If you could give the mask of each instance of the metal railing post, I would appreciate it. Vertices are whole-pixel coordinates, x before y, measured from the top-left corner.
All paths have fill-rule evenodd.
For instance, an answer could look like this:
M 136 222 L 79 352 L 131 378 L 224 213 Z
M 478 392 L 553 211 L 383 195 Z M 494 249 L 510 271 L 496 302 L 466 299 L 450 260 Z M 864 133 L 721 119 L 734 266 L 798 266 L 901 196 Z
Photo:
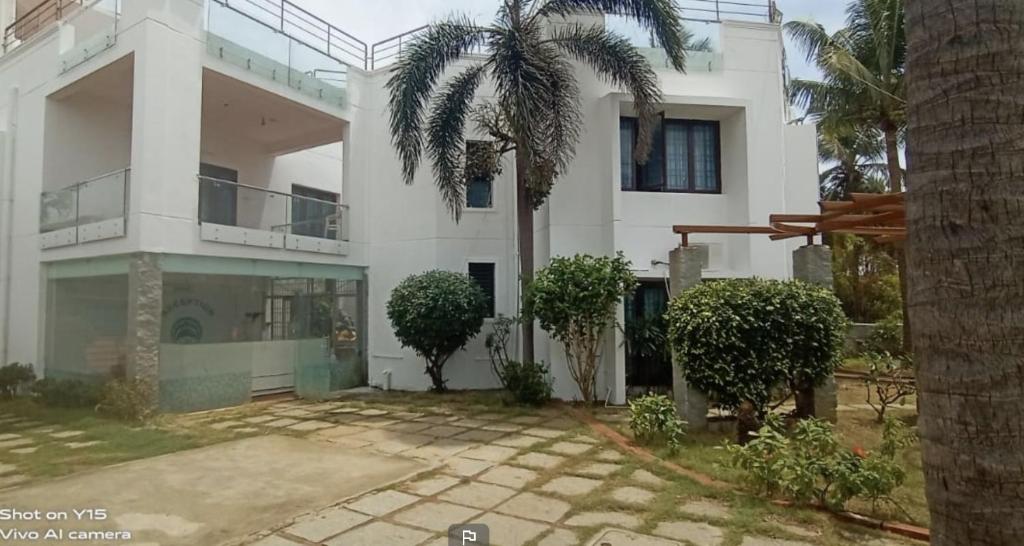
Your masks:
M 719 1 L 721 0 L 715 0 L 716 20 L 716 21 L 721 22 L 720 6 Z
M 75 186 L 75 223 L 74 221 L 75 229 L 75 244 L 79 244 L 80 216 L 80 204 L 81 184 Z

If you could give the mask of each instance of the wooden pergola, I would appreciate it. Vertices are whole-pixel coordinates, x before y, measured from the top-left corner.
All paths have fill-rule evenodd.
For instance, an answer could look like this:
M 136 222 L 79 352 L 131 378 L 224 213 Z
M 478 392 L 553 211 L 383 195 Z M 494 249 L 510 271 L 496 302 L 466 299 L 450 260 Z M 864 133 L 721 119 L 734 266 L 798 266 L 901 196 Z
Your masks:
M 821 212 L 817 214 L 770 214 L 768 226 L 681 225 L 673 225 L 673 231 L 681 236 L 683 246 L 689 246 L 689 235 L 699 233 L 728 234 L 768 234 L 773 241 L 806 236 L 808 244 L 812 244 L 816 235 L 827 233 L 838 233 L 853 234 L 868 237 L 879 243 L 901 243 L 906 237 L 905 193 L 880 194 L 854 193 L 849 201 L 820 201 L 819 205 Z

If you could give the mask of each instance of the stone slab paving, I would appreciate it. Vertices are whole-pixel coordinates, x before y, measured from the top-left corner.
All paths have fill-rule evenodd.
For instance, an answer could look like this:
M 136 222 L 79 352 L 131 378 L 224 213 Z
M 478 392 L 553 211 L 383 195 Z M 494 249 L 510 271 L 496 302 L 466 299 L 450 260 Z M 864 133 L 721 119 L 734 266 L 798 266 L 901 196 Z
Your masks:
M 499 465 L 488 470 L 476 478 L 481 481 L 518 489 L 522 489 L 530 482 L 536 479 L 538 475 L 535 471 L 517 467 L 504 465 Z
M 292 430 L 305 432 L 328 428 L 335 426 L 333 423 L 315 420 L 311 420 L 307 421 L 303 421 L 287 427 Z
M 553 479 L 540 488 L 541 491 L 558 495 L 567 496 L 574 496 L 583 495 L 591 492 L 605 482 L 597 479 L 586 478 L 571 476 L 561 476 Z
M 289 417 L 285 417 L 264 423 L 265 426 L 280 428 L 286 427 L 300 422 L 300 420 Z
M 570 503 L 560 500 L 527 492 L 517 495 L 508 501 L 498 506 L 495 511 L 500 513 L 538 521 L 555 522 L 562 518 L 571 508 Z
M 782 522 L 774 522 L 775 525 L 785 532 L 797 536 L 808 538 L 814 538 L 820 536 L 821 533 L 817 530 L 808 528 L 801 525 L 793 524 Z
M 453 487 L 461 482 L 459 478 L 443 475 L 436 476 L 402 484 L 402 489 L 408 492 L 418 495 L 427 497 L 436 495 L 441 492 Z
M 537 537 L 549 529 L 546 525 L 501 514 L 489 513 L 473 521 L 487 525 L 490 533 L 490 544 L 497 546 L 521 546 Z
M 0 474 L 7 474 L 13 472 L 17 470 L 17 466 L 12 464 L 8 464 L 0 463 Z
M 14 454 L 21 455 L 26 455 L 31 454 L 36 452 L 39 448 L 37 445 L 32 447 L 27 447 L 11 449 L 10 452 Z
M 629 476 L 630 480 L 637 483 L 653 487 L 661 487 L 666 483 L 665 480 L 644 469 L 638 469 Z
M 330 546 L 383 546 L 416 545 L 431 537 L 430 532 L 382 521 L 376 521 L 340 535 L 326 542 Z
M 0 441 L 0 450 L 3 450 L 33 444 L 34 440 L 27 438 L 16 438 L 4 441 Z
M 506 461 L 518 453 L 517 449 L 509 447 L 493 445 L 481 445 L 483 446 L 474 447 L 460 453 L 460 457 L 488 461 L 496 463 Z
M 596 454 L 596 458 L 602 461 L 609 462 L 616 462 L 624 460 L 624 456 L 622 453 L 612 449 L 604 449 Z
M 704 523 L 681 521 L 674 522 L 660 522 L 654 530 L 653 534 L 664 537 L 686 541 L 696 546 L 719 546 L 723 543 L 725 534 L 723 529 Z
M 477 482 L 470 482 L 450 489 L 439 495 L 438 498 L 445 501 L 472 507 L 484 509 L 490 509 L 515 495 L 517 490 L 497 485 Z
M 295 546 L 299 544 L 298 542 L 292 541 L 278 535 L 270 535 L 250 544 L 250 546 Z
M 302 519 L 284 530 L 286 532 L 312 542 L 320 542 L 353 528 L 372 519 L 372 516 L 360 513 L 341 507 L 337 507 L 319 513 L 313 516 Z
M 611 498 L 618 502 L 634 506 L 641 507 L 647 505 L 655 499 L 656 495 L 652 492 L 641 488 L 630 486 L 626 486 L 615 489 L 611 493 Z
M 444 532 L 452 525 L 466 522 L 480 514 L 481 510 L 445 502 L 427 501 L 416 505 L 392 516 L 393 521 L 438 532 Z M 350 544 L 359 544 L 354 542 Z M 402 543 L 393 543 L 397 545 Z
M 518 434 L 515 435 L 508 436 L 495 440 L 493 443 L 497 445 L 516 448 L 529 448 L 546 440 L 540 437 Z
M 539 427 L 533 427 L 531 428 L 524 429 L 520 432 L 527 435 L 534 436 L 546 439 L 554 439 L 564 434 L 563 431 L 554 429 Z
M 96 439 L 92 441 L 78 442 L 68 442 L 63 445 L 71 449 L 80 449 L 84 448 L 91 447 L 105 443 Z
M 617 471 L 621 468 L 619 465 L 612 463 L 591 463 L 573 470 L 575 473 L 589 476 L 602 477 L 606 477 Z
M 344 506 L 347 508 L 359 512 L 373 516 L 383 516 L 387 514 L 419 501 L 421 497 L 398 491 L 388 490 L 368 494 Z
M 0 434 L 0 441 L 7 441 L 16 439 L 21 438 L 21 435 L 16 433 L 2 433 L 4 434 Z
M 682 546 L 682 543 L 672 540 L 646 535 L 642 535 L 634 532 L 615 529 L 600 531 L 587 545 L 592 546 Z
M 66 439 L 80 436 L 86 433 L 84 431 L 76 430 L 62 430 L 64 431 L 51 432 L 50 435 L 51 437 L 59 439 Z
M 630 529 L 636 528 L 640 526 L 642 522 L 637 516 L 630 514 L 619 512 L 584 512 L 573 516 L 564 522 L 566 525 L 576 527 L 590 527 L 600 525 L 608 525 Z
M 458 476 L 467 477 L 474 476 L 494 466 L 496 463 L 488 461 L 484 461 L 459 457 L 453 457 L 447 461 L 444 471 Z
M 519 456 L 512 460 L 515 464 L 533 468 L 548 469 L 553 468 L 564 462 L 567 458 L 560 456 L 532 452 Z
M 565 455 L 579 455 L 585 453 L 594 447 L 590 444 L 577 442 L 565 441 L 561 441 L 548 446 L 547 450 L 553 452 Z

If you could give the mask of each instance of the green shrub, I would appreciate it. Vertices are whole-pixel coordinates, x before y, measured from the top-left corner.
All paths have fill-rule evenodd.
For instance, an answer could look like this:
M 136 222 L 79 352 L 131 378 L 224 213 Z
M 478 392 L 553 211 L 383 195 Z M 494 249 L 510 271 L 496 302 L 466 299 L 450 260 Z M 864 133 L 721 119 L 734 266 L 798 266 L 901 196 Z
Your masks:
M 71 408 L 95 407 L 99 401 L 101 389 L 98 385 L 73 379 L 64 379 L 44 378 L 34 383 L 32 389 L 33 393 L 43 405 L 52 407 Z
M 899 357 L 904 355 L 904 342 L 902 313 L 897 311 L 877 323 L 866 341 L 864 348 L 866 353 L 888 354 Z
M 514 402 L 522 405 L 539 406 L 550 401 L 553 389 L 553 380 L 548 366 L 543 363 L 508 361 L 503 369 L 502 382 Z
M 670 343 L 678 355 L 683 374 L 689 383 L 712 398 L 721 407 L 734 411 L 745 401 L 751 402 L 758 415 L 763 415 L 774 388 L 784 387 L 795 393 L 817 385 L 831 374 L 840 362 L 846 327 L 846 321 L 839 302 L 829 290 L 798 281 L 781 281 L 754 279 L 733 279 L 701 284 L 682 293 L 671 301 L 668 313 Z
M 830 244 L 832 251 L 832 267 L 835 293 L 842 303 L 844 311 L 849 318 L 855 322 L 870 323 L 876 322 L 901 309 L 901 295 L 897 262 L 891 254 L 891 248 L 874 242 L 862 236 L 846 234 L 832 234 Z
M 638 398 L 629 402 L 630 416 L 629 425 L 637 441 L 646 444 L 663 443 L 668 446 L 671 452 L 677 451 L 683 436 L 683 422 L 678 418 L 674 401 L 664 395 L 649 394 Z
M 412 348 L 426 360 L 426 372 L 431 378 L 434 390 L 440 392 L 446 390 L 446 381 L 443 377 L 443 366 L 451 356 L 480 331 L 487 312 L 486 297 L 479 285 L 467 276 L 451 272 L 435 270 L 406 278 L 392 292 L 387 305 L 387 315 L 402 346 Z
M 509 357 L 508 347 L 514 330 L 520 321 L 515 317 L 500 316 L 494 320 L 491 333 L 487 335 L 485 344 L 491 360 L 492 369 L 513 402 L 517 404 L 536 406 L 543 405 L 551 399 L 553 387 L 553 379 L 550 374 L 550 368 L 543 363 L 520 362 L 513 360 Z
M 787 434 L 780 419 L 771 417 L 754 439 L 745 445 L 730 445 L 725 447 L 731 455 L 731 465 L 746 472 L 746 480 L 761 493 L 769 497 L 780 496 L 799 503 L 816 503 L 834 509 L 842 509 L 851 498 L 864 498 L 873 502 L 886 501 L 892 502 L 891 493 L 905 482 L 905 472 L 897 461 L 900 451 L 915 440 L 901 422 L 891 419 L 886 421 L 880 448 L 869 453 L 840 446 L 829 423 L 814 419 L 798 421 L 791 432 Z
M 596 398 L 596 378 L 599 355 L 607 332 L 615 323 L 615 311 L 624 296 L 632 292 L 637 282 L 628 262 L 620 252 L 616 257 L 597 257 L 586 255 L 577 255 L 571 258 L 559 257 L 553 258 L 548 266 L 538 271 L 528 290 L 527 311 L 538 320 L 541 327 L 564 346 L 570 374 L 578 386 L 584 402 L 590 405 Z
M 143 381 L 132 379 L 115 378 L 106 383 L 102 389 L 97 407 L 97 411 L 102 414 L 114 418 L 132 422 L 144 422 L 154 415 L 154 408 L 150 391 Z
M 23 388 L 31 384 L 36 378 L 32 364 L 21 364 L 16 362 L 0 367 L 0 397 L 7 399 L 11 399 L 22 391 Z

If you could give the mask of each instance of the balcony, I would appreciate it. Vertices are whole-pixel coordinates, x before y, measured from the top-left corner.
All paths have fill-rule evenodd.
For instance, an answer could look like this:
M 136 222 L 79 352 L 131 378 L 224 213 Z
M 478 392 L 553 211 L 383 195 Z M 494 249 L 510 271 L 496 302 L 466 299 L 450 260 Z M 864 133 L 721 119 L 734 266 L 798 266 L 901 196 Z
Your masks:
M 313 98 L 338 106 L 345 105 L 348 69 L 350 65 L 366 67 L 367 44 L 286 0 L 207 0 L 208 10 L 206 24 L 208 53 L 229 63 L 290 87 Z
M 10 52 L 34 37 L 59 26 L 59 55 L 60 71 L 64 72 L 84 62 L 115 44 L 121 12 L 120 0 L 44 0 L 23 11 L 21 2 L 17 2 L 17 19 L 3 30 L 3 53 Z
M 200 234 L 201 240 L 241 245 L 339 255 L 348 254 L 348 207 L 339 203 L 251 186 L 224 179 L 199 175 L 199 210 Z
M 40 246 L 44 249 L 70 246 L 125 236 L 126 220 L 128 207 L 127 202 L 130 179 L 130 167 L 82 181 L 56 191 L 42 192 L 40 199 Z

